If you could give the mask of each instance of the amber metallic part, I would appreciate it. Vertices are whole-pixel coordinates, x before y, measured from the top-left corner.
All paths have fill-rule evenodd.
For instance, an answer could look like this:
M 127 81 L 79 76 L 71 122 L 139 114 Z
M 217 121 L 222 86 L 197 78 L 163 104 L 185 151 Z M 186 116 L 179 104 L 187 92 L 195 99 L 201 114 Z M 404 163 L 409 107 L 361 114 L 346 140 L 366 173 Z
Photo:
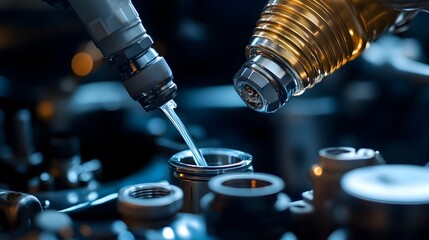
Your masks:
M 297 91 L 294 95 L 301 94 L 306 88 L 311 87 L 322 79 L 361 54 L 369 44 L 377 38 L 394 24 L 400 12 L 387 8 L 378 1 L 370 0 L 271 0 L 265 7 L 255 29 L 250 43 L 247 47 L 246 52 L 248 58 L 261 54 L 269 56 L 286 65 L 289 70 L 296 71 L 294 75 L 300 78 L 301 83 L 298 82 Z

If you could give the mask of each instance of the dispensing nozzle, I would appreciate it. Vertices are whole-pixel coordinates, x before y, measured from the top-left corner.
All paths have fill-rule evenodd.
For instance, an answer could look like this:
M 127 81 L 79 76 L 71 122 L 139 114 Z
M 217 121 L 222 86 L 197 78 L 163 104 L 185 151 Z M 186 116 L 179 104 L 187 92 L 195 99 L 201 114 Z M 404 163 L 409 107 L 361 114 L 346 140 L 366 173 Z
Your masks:
M 268 113 L 274 112 L 287 102 L 295 91 L 297 84 L 296 79 L 290 71 L 286 71 L 282 68 L 272 59 L 263 55 L 256 55 L 248 60 L 237 73 L 233 79 L 235 88 L 237 92 L 246 104 L 252 109 L 259 112 Z
M 176 85 L 173 81 L 173 77 L 171 69 L 163 57 L 158 54 L 152 47 L 153 41 L 144 28 L 137 12 L 130 0 L 69 0 L 68 2 L 85 26 L 95 44 L 101 51 L 104 57 L 108 60 L 111 65 L 119 71 L 125 87 L 132 98 L 140 103 L 147 112 L 156 109 L 175 97 L 177 89 Z
M 299 1 L 277 0 L 269 0 L 262 12 L 245 51 L 247 60 L 235 76 L 233 80 L 236 91 L 250 108 L 259 112 L 267 113 L 274 112 L 286 103 L 293 96 L 298 96 L 347 63 L 355 59 L 375 40 L 383 34 L 403 27 L 414 15 L 396 10 L 384 4 L 382 0 L 305 0 Z

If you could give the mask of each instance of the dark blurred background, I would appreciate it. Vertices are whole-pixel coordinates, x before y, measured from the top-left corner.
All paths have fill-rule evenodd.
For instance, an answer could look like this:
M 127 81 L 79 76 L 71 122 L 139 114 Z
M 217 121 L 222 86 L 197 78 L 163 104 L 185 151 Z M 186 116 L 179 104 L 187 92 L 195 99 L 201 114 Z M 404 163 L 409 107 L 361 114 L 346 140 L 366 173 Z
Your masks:
M 278 112 L 268 115 L 257 113 L 245 107 L 232 87 L 232 77 L 245 61 L 244 50 L 266 0 L 203 1 L 183 0 L 133 0 L 148 33 L 155 42 L 154 48 L 166 59 L 173 71 L 178 88 L 177 111 L 199 147 L 226 147 L 246 151 L 254 156 L 254 171 L 272 173 L 284 178 L 289 193 L 293 198 L 312 187 L 307 174 L 311 165 L 318 161 L 318 149 L 335 146 L 378 149 L 388 163 L 424 164 L 429 161 L 429 68 L 427 60 L 429 48 L 428 14 L 422 13 L 415 18 L 408 31 L 400 34 L 384 36 L 373 44 L 362 56 L 348 64 L 302 95 L 293 99 Z M 35 152 L 47 153 L 50 137 L 59 132 L 66 132 L 80 138 L 82 159 L 99 158 L 103 164 L 103 181 L 119 179 L 142 167 L 155 156 L 162 155 L 166 158 L 186 147 L 179 134 L 160 111 L 146 112 L 128 96 L 122 86 L 117 72 L 108 65 L 92 44 L 86 31 L 72 11 L 56 9 L 39 0 L 2 0 L 0 5 L 0 109 L 3 113 L 0 145 L 14 147 L 14 115 L 20 109 L 30 109 Z M 71 67 L 72 59 L 80 52 L 89 53 L 93 60 L 93 67 L 89 73 L 79 75 Z

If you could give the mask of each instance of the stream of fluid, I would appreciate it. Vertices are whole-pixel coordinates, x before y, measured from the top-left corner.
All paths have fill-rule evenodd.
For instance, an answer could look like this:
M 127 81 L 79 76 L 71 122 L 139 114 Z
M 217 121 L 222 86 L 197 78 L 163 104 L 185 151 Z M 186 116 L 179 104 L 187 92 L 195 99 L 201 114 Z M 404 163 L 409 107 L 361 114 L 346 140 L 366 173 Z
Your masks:
M 192 152 L 193 153 L 193 157 L 197 166 L 208 166 L 203 156 L 199 150 L 196 146 L 193 140 L 180 119 L 173 109 L 177 107 L 177 104 L 172 100 L 170 100 L 162 106 L 160 107 L 161 109 L 167 116 L 176 128 L 180 133 L 185 141 Z

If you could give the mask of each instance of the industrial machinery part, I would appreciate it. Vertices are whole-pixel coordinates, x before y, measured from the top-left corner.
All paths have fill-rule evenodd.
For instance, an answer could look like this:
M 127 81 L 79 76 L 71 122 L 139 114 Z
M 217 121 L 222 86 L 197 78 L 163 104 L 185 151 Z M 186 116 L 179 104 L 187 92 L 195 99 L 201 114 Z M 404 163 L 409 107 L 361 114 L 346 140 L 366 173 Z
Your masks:
M 384 164 L 384 160 L 379 152 L 367 148 L 357 149 L 350 147 L 330 147 L 319 150 L 319 161 L 310 168 L 309 176 L 313 186 L 313 189 L 302 194 L 303 200 L 292 202 L 290 209 L 291 215 L 292 229 L 299 239 L 317 239 L 325 239 L 342 224 L 344 214 L 343 207 L 344 195 L 340 186 L 341 177 L 350 170 L 373 165 Z M 312 228 L 312 232 L 307 230 Z
M 418 10 L 412 11 L 401 11 L 393 8 L 379 0 L 375 1 L 371 0 L 306 0 L 302 1 L 270 0 L 261 14 L 245 52 L 247 60 L 234 77 L 234 85 L 237 92 L 248 106 L 254 110 L 265 113 L 275 112 L 293 96 L 299 95 L 350 61 L 356 58 L 375 40 L 384 33 L 394 31 L 403 31 Z M 408 1 L 399 1 L 404 3 Z
M 343 174 L 353 169 L 373 165 L 384 164 L 384 160 L 379 152 L 372 149 L 368 149 L 364 148 L 356 150 L 355 148 L 349 147 L 333 147 L 329 148 L 326 148 L 319 150 L 319 162 L 315 164 L 311 167 L 309 175 L 313 185 L 313 202 L 316 209 L 325 208 L 329 206 L 333 207 L 333 203 L 327 203 L 327 201 L 333 201 L 339 195 L 340 189 L 340 180 Z
M 209 182 L 209 187 L 211 192 L 207 193 L 201 200 L 201 205 L 206 224 L 208 234 L 220 239 L 280 239 L 285 233 L 287 229 L 286 214 L 290 200 L 289 196 L 282 192 L 284 188 L 284 183 L 282 179 L 276 176 L 270 174 L 256 173 L 231 173 L 223 174 L 213 177 Z
M 3 188 L 21 191 L 26 185 L 26 181 L 23 181 L 26 177 L 35 174 L 43 168 L 43 155 L 41 152 L 37 151 L 33 141 L 33 133 L 32 118 L 30 110 L 24 108 L 16 111 L 13 116 L 13 127 L 11 133 L 13 133 L 14 137 L 10 139 L 4 139 L 0 147 L 0 168 L 3 172 L 0 176 L 0 181 L 9 183 Z M 2 136 L 0 138 L 6 137 L 6 127 L 0 122 L 0 131 Z M 17 175 L 23 176 L 19 178 L 16 178 Z M 12 181 L 9 179 L 15 179 Z
M 199 215 L 183 213 L 178 213 L 183 204 L 183 192 L 179 187 L 165 183 L 142 183 L 124 187 L 119 191 L 117 205 L 118 210 L 124 221 L 127 225 L 129 229 L 137 239 L 161 240 L 164 239 L 208 239 L 205 230 L 205 226 L 203 220 Z
M 348 196 L 346 203 L 349 217 L 346 227 L 347 235 L 347 239 L 429 239 L 429 222 L 426 220 L 429 213 L 429 168 L 417 165 L 397 164 L 385 164 L 387 165 L 372 166 L 364 167 L 352 170 L 344 175 L 341 180 L 341 187 Z
M 196 213 L 200 213 L 200 200 L 209 190 L 208 183 L 211 178 L 220 174 L 236 172 L 253 172 L 252 161 L 252 155 L 238 150 L 223 148 L 199 148 L 206 161 L 209 166 L 199 166 L 195 165 L 191 150 L 186 150 L 176 153 L 167 161 L 170 169 L 170 183 L 179 187 L 184 191 L 184 204 L 181 210 L 182 212 Z
M 175 214 L 179 211 L 183 204 L 183 193 L 181 189 L 175 186 L 161 183 L 143 183 L 124 187 L 120 190 L 118 196 L 118 202 L 117 207 L 127 225 L 134 227 L 140 225 L 154 227 L 162 226 L 171 221 Z
M 156 109 L 175 97 L 177 89 L 176 85 L 173 81 L 173 77 L 171 69 L 163 57 L 158 54 L 152 47 L 153 41 L 144 28 L 137 12 L 130 0 L 70 0 L 66 1 L 62 0 L 46 0 L 50 5 L 65 8 L 71 6 L 85 26 L 95 44 L 100 50 L 109 63 L 120 72 L 123 83 L 128 92 L 133 99 L 139 102 L 146 111 L 150 111 Z
M 14 120 L 15 126 L 15 132 L 16 140 L 14 145 L 15 147 L 15 153 L 11 160 L 9 158 L 10 164 L 15 165 L 16 171 L 22 173 L 29 170 L 31 167 L 40 166 L 42 162 L 43 158 L 42 154 L 36 151 L 33 141 L 33 136 L 32 119 L 30 110 L 26 109 L 21 109 L 16 112 Z
M 29 229 L 34 226 L 35 217 L 38 213 L 43 211 L 42 206 L 40 202 L 35 196 L 28 194 L 14 191 L 4 190 L 0 190 L 0 226 L 1 232 L 25 231 Z

